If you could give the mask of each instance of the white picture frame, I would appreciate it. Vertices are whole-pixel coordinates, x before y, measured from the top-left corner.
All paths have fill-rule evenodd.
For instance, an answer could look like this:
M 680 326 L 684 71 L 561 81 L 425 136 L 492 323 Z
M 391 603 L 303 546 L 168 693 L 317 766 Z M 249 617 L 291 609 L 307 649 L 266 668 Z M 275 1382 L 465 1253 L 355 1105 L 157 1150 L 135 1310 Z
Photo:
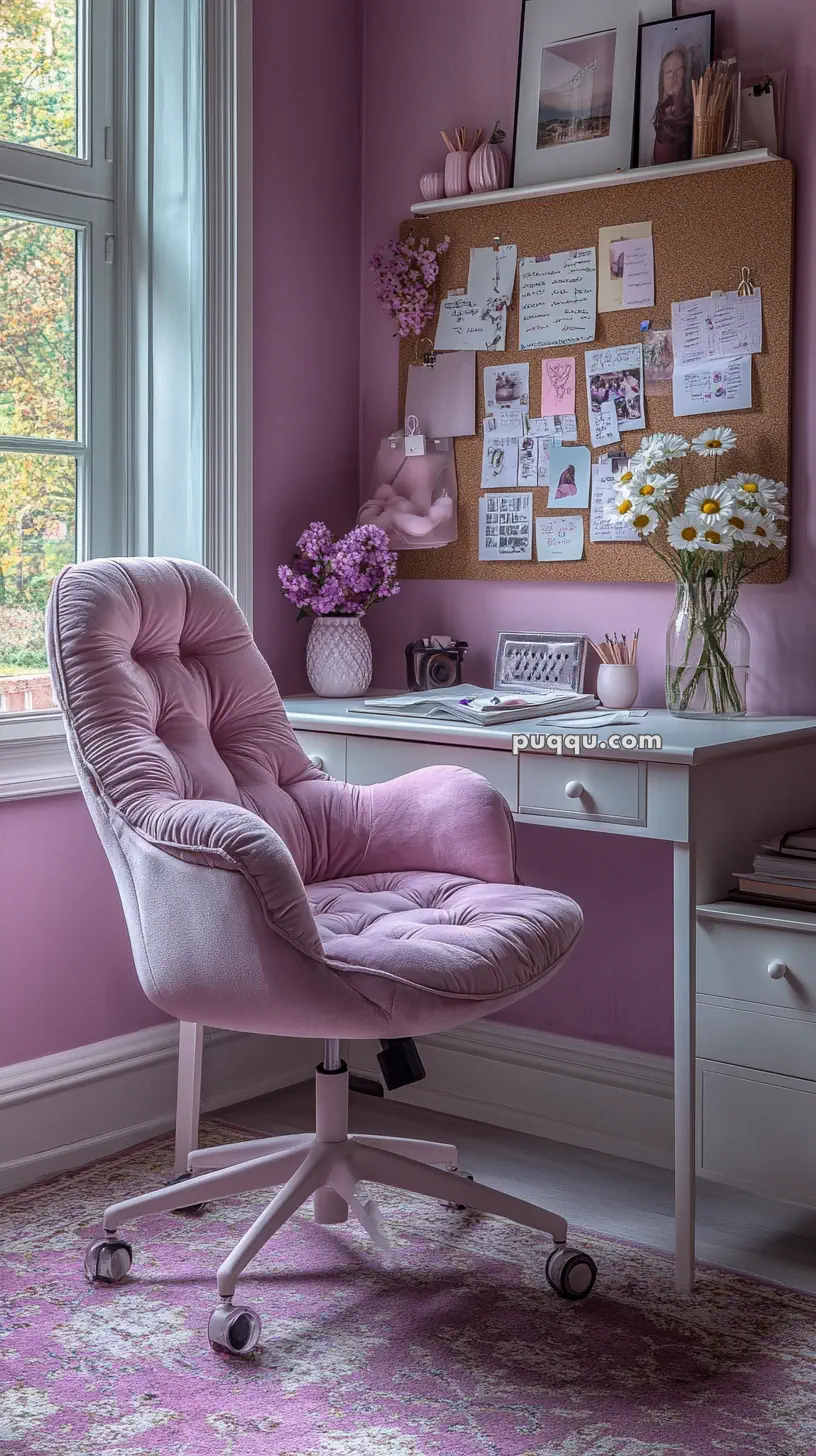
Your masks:
M 513 165 L 513 187 L 523 187 L 631 169 L 639 26 L 641 19 L 661 18 L 661 11 L 671 14 L 670 0 L 572 0 L 567 5 L 555 0 L 523 0 Z

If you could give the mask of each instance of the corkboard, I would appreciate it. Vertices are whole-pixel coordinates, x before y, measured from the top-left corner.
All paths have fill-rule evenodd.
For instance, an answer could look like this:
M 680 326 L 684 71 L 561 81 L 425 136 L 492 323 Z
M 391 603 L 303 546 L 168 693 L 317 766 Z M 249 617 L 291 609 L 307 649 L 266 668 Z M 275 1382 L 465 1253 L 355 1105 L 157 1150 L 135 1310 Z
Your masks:
M 652 222 L 655 262 L 655 309 L 598 314 L 594 343 L 545 351 L 518 351 L 518 282 L 508 318 L 507 351 L 477 354 L 477 420 L 484 416 L 483 369 L 487 364 L 529 362 L 532 415 L 540 414 L 541 358 L 576 353 L 578 442 L 590 446 L 584 364 L 584 350 L 639 341 L 640 318 L 649 316 L 653 329 L 671 326 L 671 303 L 737 287 L 742 266 L 748 266 L 763 298 L 763 352 L 753 360 L 753 410 L 727 413 L 723 418 L 738 433 L 738 448 L 728 459 L 729 469 L 751 469 L 789 484 L 789 396 L 793 222 L 793 168 L 789 162 L 776 161 L 718 171 L 441 213 L 403 224 L 402 237 L 413 231 L 438 241 L 448 235 L 452 243 L 441 259 L 439 297 L 467 282 L 470 247 L 491 245 L 494 235 L 517 245 L 519 258 L 598 244 L 598 228 L 648 220 Z M 399 571 L 402 578 L 616 582 L 669 580 L 669 572 L 645 543 L 590 543 L 588 510 L 585 516 L 585 559 L 580 562 L 480 562 L 477 555 L 482 442 L 478 435 L 455 441 L 458 488 L 458 540 L 446 548 L 400 552 Z M 670 396 L 646 396 L 647 431 L 676 429 L 689 438 L 720 419 L 712 415 L 674 419 Z M 773 551 L 754 582 L 779 582 L 788 575 L 787 551 Z M 683 465 L 683 491 L 711 480 L 711 462 L 694 458 Z M 416 340 L 401 342 L 399 416 L 403 420 L 408 363 L 416 362 Z M 534 515 L 550 515 L 543 507 L 548 492 L 540 488 L 533 491 Z M 621 438 L 633 451 L 642 435 L 632 431 Z

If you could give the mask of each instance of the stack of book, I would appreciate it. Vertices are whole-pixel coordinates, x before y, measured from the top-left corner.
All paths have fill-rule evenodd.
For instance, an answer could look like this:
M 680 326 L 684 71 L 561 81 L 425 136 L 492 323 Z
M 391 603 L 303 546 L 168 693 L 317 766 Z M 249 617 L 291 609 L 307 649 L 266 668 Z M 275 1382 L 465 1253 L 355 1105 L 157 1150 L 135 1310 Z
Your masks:
M 731 891 L 732 898 L 755 903 L 781 905 L 791 908 L 816 908 L 816 828 L 807 830 L 792 832 L 759 844 L 756 849 L 752 872 L 737 874 L 738 889 Z
M 404 716 L 419 718 L 440 718 L 489 726 L 520 720 L 576 713 L 598 707 L 598 699 L 593 695 L 563 687 L 521 692 L 500 692 L 461 683 L 457 687 L 436 689 L 404 695 L 370 699 L 349 705 L 349 713 Z

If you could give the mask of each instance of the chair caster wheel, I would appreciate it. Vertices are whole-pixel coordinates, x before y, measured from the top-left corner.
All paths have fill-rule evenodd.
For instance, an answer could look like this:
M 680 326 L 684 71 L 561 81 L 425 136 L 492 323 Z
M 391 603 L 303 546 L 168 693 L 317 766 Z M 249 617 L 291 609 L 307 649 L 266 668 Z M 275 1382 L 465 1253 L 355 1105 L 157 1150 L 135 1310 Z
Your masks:
M 132 1247 L 126 1242 L 112 1238 L 94 1240 L 88 1247 L 84 1259 L 84 1270 L 87 1280 L 91 1283 L 115 1284 L 124 1279 L 130 1270 L 132 1263 Z
M 248 1307 L 220 1304 L 211 1314 L 208 1326 L 208 1336 L 211 1347 L 218 1352 L 238 1356 L 246 1356 L 253 1352 L 258 1344 L 261 1331 L 261 1321 L 257 1312 Z
M 208 1205 L 205 1202 L 191 1204 L 184 1207 L 173 1210 L 173 1214 L 184 1216 L 197 1216 L 204 1212 Z M 194 1175 L 188 1171 L 168 1181 L 167 1186 L 172 1186 L 190 1180 Z
M 597 1277 L 597 1266 L 589 1255 L 579 1250 L 563 1245 L 556 1247 L 550 1254 L 546 1263 L 545 1272 L 548 1283 L 561 1297 L 571 1300 L 580 1300 L 586 1298 L 591 1292 Z
M 451 1211 L 465 1211 L 468 1205 L 448 1201 L 444 1206 Z M 474 1175 L 457 1168 L 452 1170 L 459 1176 L 470 1181 L 474 1181 Z

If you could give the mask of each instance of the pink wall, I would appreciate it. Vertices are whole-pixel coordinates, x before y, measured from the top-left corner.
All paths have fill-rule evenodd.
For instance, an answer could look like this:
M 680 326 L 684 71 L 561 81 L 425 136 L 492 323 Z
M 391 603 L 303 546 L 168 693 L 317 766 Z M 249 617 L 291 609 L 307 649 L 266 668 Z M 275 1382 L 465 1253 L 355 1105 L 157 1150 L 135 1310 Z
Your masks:
M 520 0 L 366 0 L 362 248 L 364 262 L 376 244 L 392 235 L 418 195 L 418 176 L 442 162 L 439 128 L 489 126 L 499 116 L 510 136 L 514 113 Z M 798 271 L 796 283 L 793 494 L 795 515 L 792 578 L 783 586 L 745 590 L 745 612 L 753 637 L 752 705 L 756 711 L 816 712 L 816 642 L 812 628 L 816 594 L 816 497 L 811 484 L 816 426 L 808 392 L 816 371 L 811 258 L 816 240 L 812 95 L 816 72 L 816 8 L 812 0 L 779 0 L 770 13 L 766 0 L 725 0 L 717 4 L 718 46 L 737 50 L 745 69 L 789 67 L 787 153 L 798 165 Z M 583 904 L 588 922 L 584 941 L 560 979 L 506 1014 L 514 1022 L 663 1053 L 671 1048 L 670 846 L 531 829 L 522 831 L 522 863 L 528 880 L 568 890 Z M 386 605 L 370 617 L 378 682 L 402 683 L 404 643 L 439 630 L 466 637 L 471 644 L 468 678 L 490 682 L 496 634 L 505 628 L 580 628 L 593 634 L 641 627 L 642 702 L 662 703 L 663 642 L 672 588 L 413 581 L 405 584 L 398 603 Z M 378 307 L 364 273 L 361 303 L 361 469 L 366 480 L 377 440 L 396 426 L 397 352 L 390 323 Z M 710 3 L 680 3 L 680 13 L 710 8 Z
M 0 1067 L 151 1026 L 164 1019 L 144 996 L 134 970 L 124 919 L 110 869 L 81 796 L 77 794 L 7 803 L 0 808 L 0 953 L 2 1009 L 0 1016 Z
M 289 559 L 299 533 L 312 518 L 325 519 L 334 529 L 347 530 L 356 510 L 358 460 L 359 262 L 360 190 L 361 4 L 356 0 L 254 0 L 254 194 L 255 424 L 254 428 L 255 634 L 284 691 L 307 691 L 304 665 L 307 622 L 295 625 L 295 610 L 282 599 L 276 576 L 277 564 Z

